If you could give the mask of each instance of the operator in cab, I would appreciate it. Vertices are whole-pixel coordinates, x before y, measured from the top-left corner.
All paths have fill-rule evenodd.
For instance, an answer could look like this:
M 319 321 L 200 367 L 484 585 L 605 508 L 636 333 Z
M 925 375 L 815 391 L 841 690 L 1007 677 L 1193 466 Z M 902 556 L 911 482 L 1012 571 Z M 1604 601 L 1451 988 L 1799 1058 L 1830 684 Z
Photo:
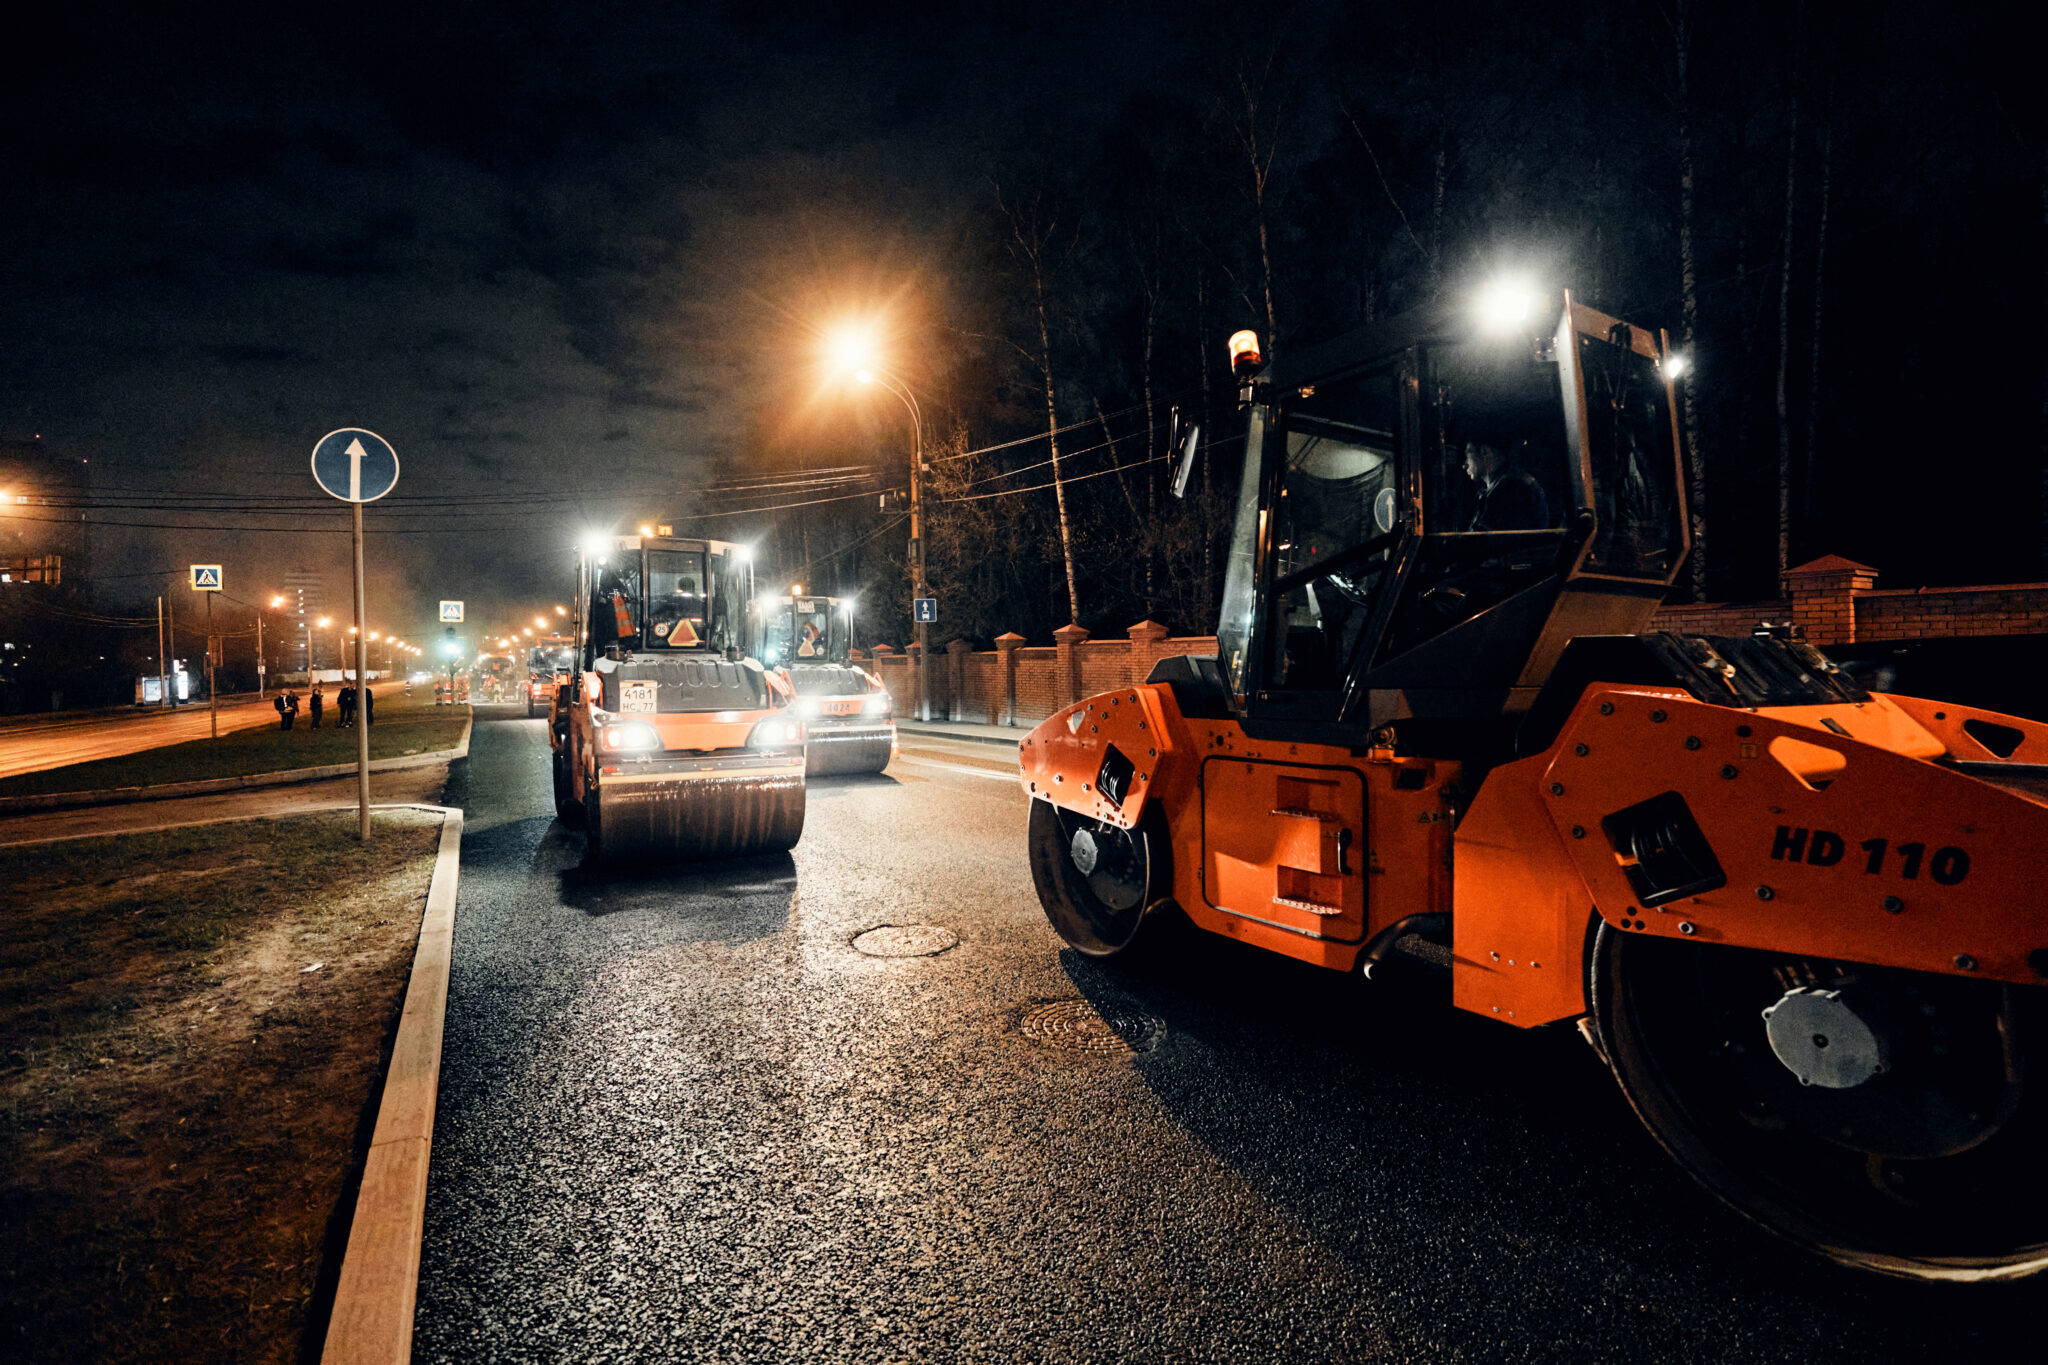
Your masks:
M 1551 525 L 1546 496 L 1537 481 L 1527 472 L 1512 467 L 1500 447 L 1487 439 L 1472 439 L 1464 447 L 1464 473 L 1474 484 L 1474 501 L 1468 531 L 1485 532 L 1544 529 Z
M 699 634 L 696 628 L 703 620 L 703 597 L 694 578 L 680 578 L 671 591 L 651 605 L 649 616 L 651 631 L 658 641 L 673 647 L 693 646 L 699 643 Z

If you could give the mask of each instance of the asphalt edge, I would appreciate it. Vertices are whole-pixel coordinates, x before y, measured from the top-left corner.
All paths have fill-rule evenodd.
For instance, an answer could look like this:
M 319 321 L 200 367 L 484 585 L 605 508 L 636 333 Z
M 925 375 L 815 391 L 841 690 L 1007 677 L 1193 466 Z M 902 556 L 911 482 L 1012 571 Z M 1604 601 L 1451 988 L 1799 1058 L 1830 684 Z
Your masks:
M 413 964 L 349 1233 L 321 1360 L 332 1365 L 398 1365 L 410 1359 L 424 1222 L 428 1166 L 435 1115 L 450 970 L 463 815 L 459 808 L 408 802 L 409 808 L 442 813 L 444 823 Z
M 931 725 L 914 722 L 906 723 L 899 718 L 896 726 L 900 734 L 940 738 L 1013 748 L 1019 746 L 1023 738 L 1030 733 L 1030 728 L 1018 726 L 1016 738 L 964 732 L 938 725 Z
M 18 812 L 70 809 L 172 799 L 218 792 L 301 784 L 355 774 L 359 765 L 350 763 L 168 784 L 65 793 L 48 793 L 0 798 L 0 816 Z M 396 771 L 454 761 L 467 756 L 475 717 L 472 711 L 455 748 L 375 760 L 369 764 L 371 772 Z

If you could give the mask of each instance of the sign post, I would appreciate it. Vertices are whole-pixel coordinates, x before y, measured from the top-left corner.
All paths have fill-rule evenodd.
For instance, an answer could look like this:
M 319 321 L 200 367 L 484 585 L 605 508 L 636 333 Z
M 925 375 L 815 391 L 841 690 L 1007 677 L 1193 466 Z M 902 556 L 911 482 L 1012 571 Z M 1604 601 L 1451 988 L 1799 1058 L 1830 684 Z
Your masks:
M 195 565 L 190 566 L 191 585 L 193 590 L 207 594 L 207 649 L 206 664 L 211 738 L 218 740 L 217 700 L 215 693 L 215 658 L 217 643 L 212 627 L 212 596 L 223 589 L 221 565 Z
M 363 543 L 363 504 L 383 497 L 395 486 L 399 471 L 399 460 L 391 444 L 367 429 L 341 428 L 326 435 L 315 445 L 310 462 L 315 480 L 328 494 L 351 504 L 352 522 L 356 676 L 358 695 L 357 745 L 359 836 L 366 843 L 370 833 L 369 798 L 369 708 L 363 705 L 361 693 L 367 688 L 367 655 L 368 631 L 365 613 L 365 585 Z

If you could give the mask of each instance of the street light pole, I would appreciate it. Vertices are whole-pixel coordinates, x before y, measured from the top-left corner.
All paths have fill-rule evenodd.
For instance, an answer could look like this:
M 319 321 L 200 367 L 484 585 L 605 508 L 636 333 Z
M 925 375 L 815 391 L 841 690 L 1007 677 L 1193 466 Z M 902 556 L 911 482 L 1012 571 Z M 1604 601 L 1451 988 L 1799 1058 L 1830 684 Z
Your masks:
M 913 427 L 913 454 L 910 476 L 910 529 L 909 554 L 914 619 L 917 599 L 930 597 L 926 570 L 921 508 L 922 461 L 921 438 L 921 412 L 914 395 L 906 383 L 885 371 L 866 369 L 857 376 L 864 382 L 875 382 L 900 399 L 909 411 Z M 918 720 L 928 723 L 931 718 L 929 679 L 931 667 L 928 622 L 914 620 L 915 637 L 919 650 L 919 683 Z

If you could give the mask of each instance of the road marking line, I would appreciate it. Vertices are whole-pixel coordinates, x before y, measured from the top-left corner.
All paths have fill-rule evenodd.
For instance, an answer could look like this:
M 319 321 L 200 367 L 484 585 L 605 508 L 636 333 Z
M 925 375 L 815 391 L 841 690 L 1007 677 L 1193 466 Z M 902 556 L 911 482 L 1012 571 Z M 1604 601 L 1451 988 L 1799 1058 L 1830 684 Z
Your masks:
M 897 761 L 912 763 L 994 780 L 1016 785 L 1018 779 L 1015 773 L 1001 772 L 926 759 L 915 758 L 899 753 Z

